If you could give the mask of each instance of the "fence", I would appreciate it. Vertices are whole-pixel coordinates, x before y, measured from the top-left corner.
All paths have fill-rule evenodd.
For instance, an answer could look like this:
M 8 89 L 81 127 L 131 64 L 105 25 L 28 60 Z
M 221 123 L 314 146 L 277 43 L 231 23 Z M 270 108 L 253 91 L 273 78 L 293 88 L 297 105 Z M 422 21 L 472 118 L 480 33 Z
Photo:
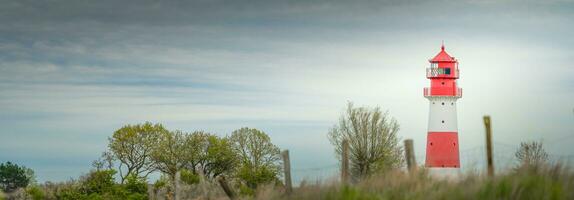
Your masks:
M 484 120 L 485 126 L 485 145 L 472 147 L 459 150 L 459 154 L 461 163 L 461 171 L 465 171 L 482 172 L 494 175 L 496 171 L 501 171 L 513 168 L 519 164 L 514 154 L 519 148 L 518 144 L 514 145 L 492 140 L 492 126 L 489 116 L 485 116 Z M 345 182 L 345 173 L 341 164 L 337 163 L 332 164 L 307 168 L 291 168 L 291 175 L 295 177 L 294 185 L 298 185 L 302 181 L 306 182 L 308 181 L 321 182 L 337 180 Z M 406 168 L 411 170 L 425 161 L 424 155 L 414 155 L 413 140 L 405 140 L 405 154 Z M 549 154 L 549 163 L 561 163 L 570 166 L 574 166 L 574 155 L 563 155 Z M 550 144 L 557 141 L 549 141 L 544 144 Z M 486 137 L 490 134 L 490 137 Z

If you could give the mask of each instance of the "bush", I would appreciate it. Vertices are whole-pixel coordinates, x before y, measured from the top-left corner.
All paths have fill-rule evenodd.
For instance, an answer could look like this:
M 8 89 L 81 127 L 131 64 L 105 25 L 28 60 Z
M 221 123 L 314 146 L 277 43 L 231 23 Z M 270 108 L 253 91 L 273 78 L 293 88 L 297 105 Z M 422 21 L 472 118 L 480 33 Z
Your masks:
M 90 173 L 85 177 L 81 184 L 81 189 L 80 187 L 81 193 L 90 195 L 96 193 L 94 194 L 99 194 L 110 193 L 114 191 L 115 182 L 114 181 L 114 175 L 116 174 L 115 170 L 97 170 L 99 171 L 94 171 Z
M 131 195 L 132 194 L 147 194 L 148 187 L 146 181 L 141 178 L 139 178 L 134 175 L 131 175 L 127 177 L 126 182 L 123 187 L 124 187 L 127 192 Z
M 26 192 L 33 200 L 41 200 L 45 199 L 45 195 L 43 189 L 37 186 L 32 186 L 27 189 Z
M 147 194 L 147 184 L 143 179 L 131 175 L 126 177 L 125 184 L 117 184 L 115 181 L 114 176 L 116 172 L 113 170 L 97 170 L 91 172 L 83 177 L 79 182 L 73 182 L 62 185 L 54 186 L 45 185 L 45 187 L 52 187 L 54 199 L 71 200 L 121 200 L 125 199 L 136 200 L 144 200 L 148 199 Z
M 189 170 L 185 170 L 185 169 L 180 171 L 180 180 L 184 183 L 190 185 L 196 184 L 199 183 L 200 180 L 199 175 Z

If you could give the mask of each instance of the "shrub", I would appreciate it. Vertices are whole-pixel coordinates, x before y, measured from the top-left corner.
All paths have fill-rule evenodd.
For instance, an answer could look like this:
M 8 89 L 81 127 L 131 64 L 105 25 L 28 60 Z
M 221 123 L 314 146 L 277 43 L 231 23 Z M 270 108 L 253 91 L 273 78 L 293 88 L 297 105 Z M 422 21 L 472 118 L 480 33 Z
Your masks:
M 515 154 L 516 157 L 520 163 L 520 166 L 528 167 L 531 166 L 537 166 L 546 164 L 548 160 L 548 155 L 546 151 L 544 150 L 543 145 L 541 142 L 522 142 L 519 148 Z
M 88 195 L 96 193 L 97 194 L 101 194 L 113 192 L 115 184 L 114 179 L 114 175 L 117 173 L 113 170 L 97 170 L 99 171 L 94 171 L 90 173 L 85 177 L 81 184 L 80 192 Z
M 136 194 L 147 194 L 148 187 L 146 181 L 141 178 L 136 177 L 135 175 L 131 175 L 127 177 L 126 182 L 123 187 L 124 187 L 127 192 L 131 195 Z
M 180 170 L 180 180 L 186 184 L 191 185 L 199 183 L 200 180 L 199 175 L 189 170 L 185 170 L 184 168 L 184 170 Z
M 68 183 L 61 186 L 56 186 L 54 190 L 54 195 L 55 199 L 70 200 L 121 200 L 125 199 L 136 200 L 143 200 L 148 199 L 147 194 L 147 183 L 142 178 L 138 178 L 134 175 L 127 176 L 125 180 L 125 184 L 117 184 L 115 181 L 114 176 L 116 172 L 113 170 L 95 170 L 82 177 L 80 181 Z M 47 184 L 45 187 L 49 187 Z
M 41 200 L 45 199 L 45 195 L 43 189 L 37 186 L 32 186 L 27 189 L 26 192 L 33 200 Z

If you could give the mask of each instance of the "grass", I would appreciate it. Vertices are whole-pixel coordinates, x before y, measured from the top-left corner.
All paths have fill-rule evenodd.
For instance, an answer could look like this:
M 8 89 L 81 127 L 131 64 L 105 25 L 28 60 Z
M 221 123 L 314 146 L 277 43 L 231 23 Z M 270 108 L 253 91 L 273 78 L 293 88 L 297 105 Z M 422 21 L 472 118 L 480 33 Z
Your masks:
M 323 199 L 344 200 L 363 199 L 367 200 L 376 199 L 494 199 L 574 199 L 574 172 L 560 165 L 542 167 L 538 166 L 507 170 L 492 178 L 481 175 L 469 173 L 455 179 L 449 179 L 432 177 L 424 169 L 411 174 L 401 171 L 397 171 L 376 175 L 354 184 L 343 186 L 337 183 L 306 185 L 296 188 L 291 195 L 285 195 L 279 189 L 267 187 L 260 189 L 255 198 L 260 199 Z

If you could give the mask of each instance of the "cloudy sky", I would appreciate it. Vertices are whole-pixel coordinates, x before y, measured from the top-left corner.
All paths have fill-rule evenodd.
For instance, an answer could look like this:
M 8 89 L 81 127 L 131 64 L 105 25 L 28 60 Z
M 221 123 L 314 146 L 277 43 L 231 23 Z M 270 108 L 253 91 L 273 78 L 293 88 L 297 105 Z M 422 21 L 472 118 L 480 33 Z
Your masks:
M 422 88 L 429 84 L 424 74 L 429 59 L 439 52 L 442 39 L 449 53 L 460 61 L 460 84 L 465 94 L 458 104 L 460 144 L 463 167 L 480 166 L 484 143 L 482 115 L 492 115 L 496 157 L 508 163 L 513 151 L 521 141 L 542 140 L 554 159 L 574 159 L 574 33 L 574 1 L 467 0 L 463 1 L 186 1 L 153 0 L 123 1 L 54 0 L 48 1 L 0 0 L 0 162 L 11 161 L 34 168 L 39 181 L 61 181 L 88 172 L 91 161 L 106 149 L 107 138 L 122 125 L 147 121 L 163 123 L 167 128 L 187 131 L 202 130 L 224 135 L 244 125 L 264 130 L 281 149 L 290 149 L 295 180 L 336 172 L 336 159 L 325 134 L 337 121 L 348 100 L 360 106 L 380 106 L 401 123 L 400 138 L 414 138 L 417 158 L 423 162 L 429 102 L 422 96 Z

